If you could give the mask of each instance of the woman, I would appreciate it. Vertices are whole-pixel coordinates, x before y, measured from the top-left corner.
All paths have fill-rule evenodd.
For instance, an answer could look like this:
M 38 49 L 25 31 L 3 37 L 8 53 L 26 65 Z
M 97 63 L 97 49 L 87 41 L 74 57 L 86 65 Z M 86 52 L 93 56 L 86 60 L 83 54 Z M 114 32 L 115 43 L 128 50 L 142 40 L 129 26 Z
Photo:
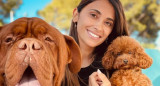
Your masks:
M 70 32 L 70 36 L 72 36 L 76 41 L 79 44 L 82 55 L 82 63 L 80 72 L 78 74 L 80 86 L 90 86 L 110 86 L 110 83 L 106 77 L 106 75 L 109 79 L 108 73 L 103 68 L 101 64 L 101 59 L 103 56 L 108 46 L 116 37 L 124 35 L 129 35 L 127 27 L 124 13 L 120 0 L 81 0 L 81 1 L 77 8 L 75 8 L 73 12 L 73 17 Z M 94 72 L 98 69 L 99 69 L 103 72 L 101 73 Z

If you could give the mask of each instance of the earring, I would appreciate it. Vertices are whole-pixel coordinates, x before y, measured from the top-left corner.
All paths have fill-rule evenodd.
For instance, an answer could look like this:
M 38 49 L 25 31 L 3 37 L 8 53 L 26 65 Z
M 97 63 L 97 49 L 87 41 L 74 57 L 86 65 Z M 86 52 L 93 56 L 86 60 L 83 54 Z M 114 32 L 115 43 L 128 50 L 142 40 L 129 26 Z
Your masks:
M 75 23 L 75 28 L 77 28 L 77 25 Z
M 74 27 L 77 28 L 77 23 L 76 21 Z

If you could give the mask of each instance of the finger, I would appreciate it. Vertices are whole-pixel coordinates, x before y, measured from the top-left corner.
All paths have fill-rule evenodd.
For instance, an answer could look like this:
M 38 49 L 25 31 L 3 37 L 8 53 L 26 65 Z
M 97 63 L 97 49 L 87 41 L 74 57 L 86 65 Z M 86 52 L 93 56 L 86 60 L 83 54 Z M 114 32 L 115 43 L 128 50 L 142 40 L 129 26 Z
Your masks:
M 98 68 L 97 71 L 97 75 L 98 75 L 102 73 Z M 97 80 L 100 82 L 102 82 L 101 78 L 98 77 Z
M 99 86 L 97 82 L 97 78 L 98 78 L 97 72 L 93 72 L 89 77 L 89 83 L 90 85 L 88 86 Z
M 97 72 L 94 72 L 88 77 L 95 80 L 97 80 L 98 75 Z
M 104 81 L 110 82 L 106 76 L 106 75 L 102 73 L 98 73 L 98 79 Z
M 104 83 L 101 81 L 97 81 L 97 84 L 100 86 Z
M 98 73 L 96 72 L 94 72 L 89 76 L 94 77 L 98 76 Z
M 98 75 L 98 80 L 102 82 L 99 82 L 100 86 L 104 86 L 102 85 L 107 86 L 111 86 L 111 84 L 109 80 L 108 79 L 105 74 L 101 73 L 99 69 L 97 72 L 99 73 L 97 73 Z

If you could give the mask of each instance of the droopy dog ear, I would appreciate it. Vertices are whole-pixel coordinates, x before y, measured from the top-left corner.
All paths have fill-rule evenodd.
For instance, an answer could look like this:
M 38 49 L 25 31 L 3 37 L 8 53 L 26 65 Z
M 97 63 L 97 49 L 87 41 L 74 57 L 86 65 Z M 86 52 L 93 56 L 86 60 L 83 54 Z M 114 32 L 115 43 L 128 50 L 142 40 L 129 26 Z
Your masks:
M 1 25 L 0 28 L 0 32 L 2 28 L 2 27 Z
M 69 63 L 69 68 L 72 73 L 76 73 L 79 72 L 80 68 L 81 70 L 81 55 L 80 50 L 78 45 L 72 37 L 65 35 L 64 35 L 66 42 L 68 46 L 68 52 L 70 57 L 68 61 Z
M 111 44 L 108 48 L 108 49 L 102 59 L 102 64 L 104 68 L 109 70 L 113 68 L 113 65 L 115 58 L 113 54 L 113 50 L 111 49 L 113 49 Z
M 139 59 L 139 64 L 138 62 L 139 66 L 140 67 L 142 68 L 145 69 L 151 66 L 152 62 L 153 62 L 151 57 L 148 56 L 145 52 L 143 48 L 139 48 L 139 50 L 138 48 L 136 52 L 138 53 L 135 53 L 137 58 Z
M 3 76 L 3 72 L 0 68 L 0 86 L 4 86 L 3 83 L 4 85 L 4 80 L 2 76 Z

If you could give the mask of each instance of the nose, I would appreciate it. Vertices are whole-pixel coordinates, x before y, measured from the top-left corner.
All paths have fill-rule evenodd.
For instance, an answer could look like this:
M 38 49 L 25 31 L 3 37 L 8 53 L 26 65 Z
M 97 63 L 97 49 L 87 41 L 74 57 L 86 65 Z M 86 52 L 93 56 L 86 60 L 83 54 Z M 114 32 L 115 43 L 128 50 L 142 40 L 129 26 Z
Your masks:
M 128 63 L 128 60 L 127 61 L 126 59 L 122 61 L 126 64 Z
M 96 23 L 95 21 L 95 27 L 94 28 L 99 31 L 103 30 L 103 23 L 101 21 L 97 21 Z
M 31 51 L 40 50 L 41 49 L 41 45 L 37 42 L 39 41 L 33 40 L 22 40 L 19 44 L 18 48 L 22 50 L 26 50 Z

